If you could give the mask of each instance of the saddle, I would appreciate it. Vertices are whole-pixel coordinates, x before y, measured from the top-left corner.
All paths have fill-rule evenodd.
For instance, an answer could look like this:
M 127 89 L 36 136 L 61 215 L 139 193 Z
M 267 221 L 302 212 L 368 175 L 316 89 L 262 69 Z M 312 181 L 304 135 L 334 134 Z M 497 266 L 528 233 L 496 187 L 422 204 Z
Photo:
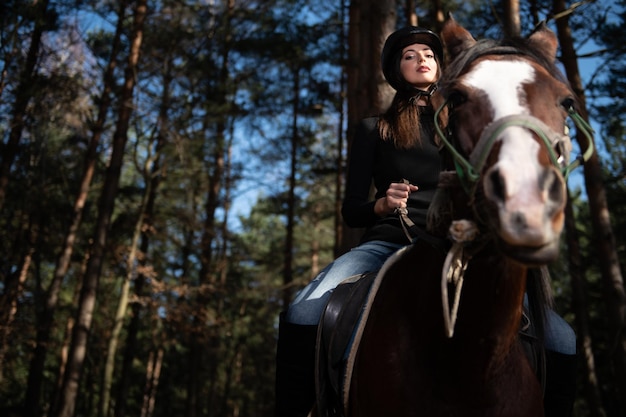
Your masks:
M 348 368 L 352 369 L 352 363 L 348 367 L 348 349 L 354 339 L 355 330 L 361 318 L 374 280 L 377 275 L 376 271 L 364 274 L 351 276 L 338 285 L 332 293 L 322 315 L 318 329 L 316 355 L 316 376 L 317 408 L 319 417 L 338 417 L 344 415 L 344 394 L 347 390 L 344 386 L 344 378 Z
M 331 294 L 321 318 L 318 329 L 316 355 L 316 373 L 317 410 L 319 417 L 344 417 L 346 408 L 351 377 L 356 352 L 363 328 L 361 320 L 368 312 L 383 275 L 375 271 L 350 277 L 339 284 Z M 541 384 L 542 390 L 545 390 L 545 352 L 536 334 L 533 318 L 529 310 L 524 307 L 519 333 L 519 339 L 527 357 Z

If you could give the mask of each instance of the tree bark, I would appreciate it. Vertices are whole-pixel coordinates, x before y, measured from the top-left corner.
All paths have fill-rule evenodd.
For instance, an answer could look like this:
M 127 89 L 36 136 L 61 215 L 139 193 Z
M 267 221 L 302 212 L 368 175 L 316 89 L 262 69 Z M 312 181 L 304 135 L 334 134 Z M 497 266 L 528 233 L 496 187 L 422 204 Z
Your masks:
M 410 26 L 418 26 L 419 24 L 419 20 L 415 10 L 416 8 L 415 4 L 415 0 L 406 0 L 405 3 L 405 16 L 406 20 Z
M 201 394 L 201 387 L 202 376 L 199 369 L 207 365 L 210 373 L 216 372 L 216 361 L 207 360 L 207 351 L 219 343 L 214 328 L 206 329 L 208 313 L 216 287 L 216 271 L 213 247 L 216 236 L 216 212 L 220 202 L 220 193 L 224 179 L 225 167 L 227 120 L 228 111 L 225 110 L 214 123 L 215 115 L 207 112 L 205 122 L 205 128 L 207 132 L 214 132 L 212 138 L 211 166 L 209 170 L 207 193 L 204 214 L 204 222 L 201 241 L 201 248 L 198 296 L 196 300 L 198 308 L 194 318 L 194 327 L 191 334 L 189 360 L 189 374 L 187 384 L 187 393 L 186 416 L 191 417 L 199 416 L 204 405 Z M 222 59 L 218 84 L 219 88 L 216 99 L 213 91 L 207 90 L 207 102 L 217 101 L 219 108 L 226 109 L 230 107 L 229 98 L 229 56 L 232 41 L 230 31 L 231 20 L 235 9 L 234 0 L 227 0 L 222 25 L 224 37 L 221 52 Z M 210 394 L 207 403 L 213 401 Z M 209 410 L 213 405 L 209 404 Z
M 520 18 L 519 9 L 519 0 L 503 0 L 504 14 L 504 32 L 506 36 L 511 37 L 516 37 L 520 36 L 521 30 Z
M 584 175 L 594 233 L 594 245 L 597 251 L 599 264 L 604 288 L 609 327 L 614 341 L 612 353 L 612 366 L 615 377 L 614 385 L 615 395 L 620 405 L 620 415 L 626 414 L 626 324 L 625 320 L 626 304 L 626 296 L 624 290 L 624 283 L 617 254 L 615 238 L 611 226 L 601 166 L 597 151 L 592 156 L 584 165 Z M 566 9 L 565 0 L 553 0 L 553 14 L 561 16 L 556 21 L 558 36 L 562 53 L 562 60 L 567 77 L 575 93 L 580 104 L 581 116 L 588 121 L 585 96 L 578 67 L 577 59 L 567 13 L 563 13 Z M 585 137 L 578 128 L 576 138 L 582 150 L 588 145 Z
M 15 99 L 12 111 L 8 141 L 2 148 L 2 158 L 0 162 L 0 213 L 3 208 L 8 186 L 11 168 L 18 152 L 19 143 L 21 139 L 25 124 L 27 107 L 32 96 L 36 78 L 36 69 L 44 31 L 48 20 L 46 15 L 48 11 L 49 0 L 43 0 L 33 4 L 34 27 L 31 37 L 31 41 L 24 66 L 20 72 L 19 83 L 15 90 Z M 4 290 L 0 298 L 1 315 L 0 338 L 1 345 L 0 350 L 0 360 L 3 359 L 6 342 L 11 328 L 10 324 L 16 311 L 17 299 L 21 283 L 23 267 L 26 263 L 22 262 L 21 271 L 8 275 L 4 283 Z M 27 254 L 22 260 L 29 260 Z M 0 380 L 2 380 L 2 374 L 0 370 Z
M 382 72 L 380 58 L 383 46 L 387 36 L 395 30 L 397 20 L 396 1 L 388 0 L 352 0 L 350 4 L 349 17 L 350 21 L 348 37 L 347 86 L 348 117 L 347 148 L 349 156 L 355 127 L 365 117 L 378 115 L 388 107 L 393 97 L 394 92 L 384 79 Z M 363 232 L 363 229 L 349 228 L 344 222 L 342 241 L 339 254 L 344 253 L 357 244 Z
M 162 161 L 162 149 L 166 146 L 169 127 L 169 120 L 168 111 L 171 105 L 170 101 L 172 76 L 169 72 L 171 65 L 171 60 L 167 60 L 164 71 L 162 93 L 158 122 L 159 130 L 155 147 L 154 163 L 144 177 L 147 185 L 147 200 L 145 206 L 145 212 L 141 224 L 141 239 L 140 252 L 144 255 L 138 260 L 139 270 L 134 280 L 134 296 L 140 301 L 144 296 L 144 289 L 147 278 L 144 272 L 147 266 L 147 255 L 149 247 L 151 231 L 154 223 L 154 210 L 157 199 L 157 191 L 161 181 Z M 124 350 L 121 373 L 115 404 L 115 417 L 124 417 L 126 413 L 127 396 L 131 382 L 131 371 L 136 348 L 138 334 L 141 323 L 142 302 L 135 302 L 131 307 L 133 311 L 128 325 L 126 343 Z
M 35 252 L 35 246 L 33 240 L 34 236 L 30 236 L 25 252 L 21 257 L 19 270 L 12 273 L 5 280 L 2 297 L 0 297 L 0 324 L 0 363 L 5 363 L 5 356 L 10 343 L 10 337 L 12 332 L 16 330 L 12 328 L 18 311 L 18 300 L 23 291 L 29 268 L 32 262 L 33 255 Z M 0 382 L 4 381 L 4 374 L 2 368 L 0 368 Z M 36 232 L 31 231 L 34 226 L 30 225 L 29 230 L 24 233 L 31 235 Z
M 132 103 L 134 86 L 136 82 L 135 77 L 143 35 L 143 27 L 147 9 L 147 0 L 137 0 L 135 8 L 130 52 L 125 70 L 125 81 L 121 91 L 120 104 L 116 126 L 113 138 L 113 148 L 99 204 L 99 211 L 94 233 L 91 254 L 84 277 L 79 302 L 76 322 L 73 331 L 69 355 L 69 361 L 64 375 L 59 405 L 52 415 L 60 417 L 73 417 L 78 393 L 80 376 L 82 370 L 88 343 L 88 336 L 91 326 L 107 239 L 109 227 L 119 183 L 131 113 L 133 108 Z
M 48 351 L 47 347 L 53 327 L 54 314 L 57 306 L 62 282 L 69 268 L 79 227 L 81 223 L 84 208 L 95 170 L 97 159 L 97 151 L 111 101 L 111 92 L 114 86 L 113 72 L 117 64 L 117 57 L 120 47 L 127 0 L 119 2 L 118 19 L 110 59 L 103 77 L 104 84 L 98 113 L 98 117 L 92 130 L 93 133 L 86 152 L 82 179 L 78 194 L 74 202 L 72 219 L 56 264 L 52 280 L 47 290 L 44 306 L 38 318 L 38 330 L 35 351 L 30 363 L 27 389 L 24 401 L 24 409 L 28 416 L 37 416 L 39 412 L 39 399 L 41 395 L 45 359 Z
M 578 351 L 583 359 L 585 395 L 589 404 L 590 417 L 604 417 L 605 413 L 602 406 L 601 395 L 597 376 L 589 327 L 588 306 L 584 288 L 584 273 L 580 261 L 582 257 L 579 244 L 579 238 L 576 226 L 576 220 L 569 195 L 566 207 L 565 227 L 567 242 L 567 253 L 572 292 L 572 301 L 575 318 Z
M 18 147 L 24 127 L 27 106 L 32 96 L 32 89 L 35 84 L 35 69 L 39 56 L 39 50 L 41 46 L 44 29 L 48 23 L 47 11 L 49 0 L 41 0 L 33 3 L 35 24 L 25 64 L 20 74 L 19 84 L 16 89 L 15 96 L 15 100 L 10 124 L 11 128 L 8 140 L 2 151 L 2 160 L 0 163 L 0 211 L 2 210 L 6 196 L 9 181 L 10 171 L 18 151 Z
M 293 296 L 293 243 L 295 208 L 296 202 L 295 198 L 296 178 L 296 172 L 298 164 L 297 160 L 299 141 L 298 125 L 299 107 L 299 98 L 300 66 L 296 63 L 292 71 L 294 85 L 293 86 L 292 127 L 290 158 L 290 171 L 287 194 L 287 221 L 284 254 L 283 273 L 283 309 L 286 310 Z
M 344 157 L 344 111 L 345 105 L 347 69 L 346 62 L 346 44 L 347 40 L 346 27 L 346 0 L 341 0 L 340 5 L 340 10 L 339 57 L 341 64 L 340 87 L 340 93 L 338 109 L 337 148 L 335 183 L 334 218 L 334 225 L 335 237 L 333 249 L 334 258 L 338 257 L 341 253 L 345 225 L 342 219 L 341 210 L 343 198 L 343 187 L 345 160 Z
M 156 347 L 150 354 L 146 371 L 146 385 L 144 389 L 143 403 L 140 416 L 143 417 L 152 417 L 156 401 L 156 395 L 163 361 L 164 351 L 162 347 Z
M 115 365 L 115 359 L 120 336 L 126 317 L 131 287 L 131 283 L 136 280 L 138 274 L 136 264 L 140 256 L 138 252 L 138 248 L 144 227 L 150 198 L 153 197 L 151 176 L 154 170 L 149 166 L 154 158 L 158 159 L 159 155 L 157 154 L 153 157 L 149 157 L 144 170 L 144 176 L 147 185 L 137 221 L 135 227 L 127 258 L 126 267 L 126 275 L 123 279 L 118 300 L 118 305 L 114 320 L 114 325 L 109 338 L 100 398 L 99 417 L 109 417 L 109 403 L 111 395 L 111 390 Z

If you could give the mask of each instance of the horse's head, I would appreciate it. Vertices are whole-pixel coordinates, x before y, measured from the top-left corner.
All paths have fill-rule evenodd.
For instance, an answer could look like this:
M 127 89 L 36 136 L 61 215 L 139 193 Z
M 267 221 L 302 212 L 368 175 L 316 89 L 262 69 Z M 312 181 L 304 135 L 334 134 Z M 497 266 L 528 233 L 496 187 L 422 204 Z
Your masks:
M 543 25 L 526 39 L 511 41 L 477 41 L 451 17 L 444 25 L 442 36 L 451 62 L 441 81 L 441 91 L 449 113 L 448 133 L 442 139 L 452 153 L 458 175 L 464 185 L 477 218 L 495 237 L 499 245 L 507 255 L 527 264 L 542 264 L 555 259 L 558 254 L 560 236 L 564 222 L 564 210 L 567 198 L 565 177 L 567 172 L 571 142 L 567 132 L 566 119 L 574 104 L 574 96 L 568 84 L 554 65 L 557 48 L 556 35 Z

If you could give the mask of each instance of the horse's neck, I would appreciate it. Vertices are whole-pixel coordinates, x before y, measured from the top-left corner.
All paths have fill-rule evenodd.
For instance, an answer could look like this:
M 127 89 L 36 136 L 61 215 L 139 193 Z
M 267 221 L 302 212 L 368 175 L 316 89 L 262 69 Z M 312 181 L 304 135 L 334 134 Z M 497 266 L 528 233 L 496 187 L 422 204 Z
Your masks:
M 509 351 L 517 336 L 519 329 L 522 311 L 522 305 L 526 282 L 527 268 L 502 256 L 497 257 L 490 254 L 483 256 L 479 255 L 470 261 L 466 274 L 461 307 L 457 332 L 459 338 L 464 338 L 469 353 L 473 350 L 490 351 L 494 361 L 498 360 Z M 485 250 L 485 253 L 493 252 Z

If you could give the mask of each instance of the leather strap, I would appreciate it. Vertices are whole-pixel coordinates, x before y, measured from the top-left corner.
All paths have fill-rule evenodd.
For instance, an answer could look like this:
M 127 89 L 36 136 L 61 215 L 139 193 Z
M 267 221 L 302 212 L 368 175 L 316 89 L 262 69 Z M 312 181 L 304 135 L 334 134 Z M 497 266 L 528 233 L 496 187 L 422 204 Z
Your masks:
M 412 221 L 408 215 L 408 209 L 405 207 L 399 207 L 394 210 L 394 213 L 398 215 L 404 233 L 410 243 L 413 243 L 414 238 L 417 238 L 426 242 L 432 246 L 445 252 L 449 251 L 450 244 L 447 239 L 437 237 L 428 233 L 419 227 Z M 409 184 L 408 180 L 404 179 L 401 181 L 405 184 Z

